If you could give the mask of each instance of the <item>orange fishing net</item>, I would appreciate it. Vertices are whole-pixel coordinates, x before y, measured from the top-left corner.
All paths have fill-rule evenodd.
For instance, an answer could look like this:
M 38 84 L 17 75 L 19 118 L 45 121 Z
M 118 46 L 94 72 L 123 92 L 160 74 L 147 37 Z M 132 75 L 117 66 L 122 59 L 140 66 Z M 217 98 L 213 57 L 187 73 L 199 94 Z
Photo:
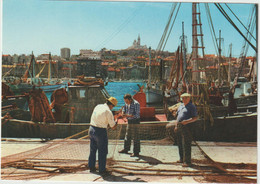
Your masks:
M 49 102 L 43 90 L 41 89 L 34 89 L 29 92 L 29 108 L 31 113 L 32 121 L 37 122 L 55 122 L 55 119 L 49 104 Z
M 256 174 L 256 164 L 242 164 L 222 163 L 212 160 L 195 141 L 192 145 L 192 168 L 186 169 L 176 162 L 179 159 L 177 146 L 173 145 L 173 141 L 166 135 L 165 124 L 140 124 L 138 128 L 141 141 L 141 151 L 139 157 L 132 157 L 128 154 L 120 154 L 117 152 L 124 147 L 123 141 L 126 129 L 125 125 L 118 125 L 117 130 L 108 129 L 108 135 L 109 139 L 108 150 L 107 168 L 118 175 L 126 176 L 127 175 L 139 176 L 162 177 L 180 177 L 188 176 L 199 182 L 242 182 L 246 183 L 255 182 Z M 12 155 L 2 157 L 2 179 L 46 179 L 57 175 L 61 173 L 68 173 L 77 172 L 88 169 L 87 165 L 90 147 L 90 143 L 87 135 L 88 131 L 87 129 L 65 139 L 50 141 L 33 149 Z M 133 151 L 131 147 L 130 153 Z M 252 179 L 246 178 L 251 177 Z

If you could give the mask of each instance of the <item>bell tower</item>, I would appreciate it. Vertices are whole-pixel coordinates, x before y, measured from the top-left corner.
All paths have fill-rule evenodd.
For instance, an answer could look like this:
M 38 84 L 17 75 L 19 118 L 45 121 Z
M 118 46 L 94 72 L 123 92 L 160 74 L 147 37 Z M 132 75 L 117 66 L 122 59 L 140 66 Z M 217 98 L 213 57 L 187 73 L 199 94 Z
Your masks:
M 137 46 L 140 46 L 140 33 L 138 36 Z

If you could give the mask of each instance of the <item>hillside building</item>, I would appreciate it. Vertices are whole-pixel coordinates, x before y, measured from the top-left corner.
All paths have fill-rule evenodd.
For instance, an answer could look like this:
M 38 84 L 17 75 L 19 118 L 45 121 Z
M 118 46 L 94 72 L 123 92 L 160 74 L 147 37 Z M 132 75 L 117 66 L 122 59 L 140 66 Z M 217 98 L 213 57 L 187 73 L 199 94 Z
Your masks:
M 61 53 L 61 58 L 68 60 L 70 59 L 70 49 L 68 48 L 61 48 L 61 52 L 60 55 Z

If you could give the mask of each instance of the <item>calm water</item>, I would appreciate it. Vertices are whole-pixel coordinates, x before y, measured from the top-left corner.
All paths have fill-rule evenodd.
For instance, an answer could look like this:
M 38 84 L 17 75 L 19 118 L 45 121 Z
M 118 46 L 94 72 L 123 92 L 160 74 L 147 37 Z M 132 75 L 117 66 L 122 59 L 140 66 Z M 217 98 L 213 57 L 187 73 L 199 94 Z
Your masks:
M 112 110 L 119 110 L 124 104 L 123 96 L 128 93 L 132 95 L 134 95 L 138 90 L 139 92 L 139 88 L 137 84 L 138 84 L 141 86 L 145 83 L 139 82 L 109 82 L 107 86 L 105 86 L 105 88 L 111 96 L 115 97 L 118 101 L 118 105 Z M 46 93 L 46 95 L 50 103 L 51 94 L 53 93 Z
M 118 100 L 118 105 L 112 110 L 117 110 L 121 108 L 124 104 L 123 96 L 128 93 L 129 94 L 134 95 L 138 90 L 139 92 L 139 88 L 137 84 L 139 84 L 141 86 L 145 83 L 137 82 L 109 82 L 107 86 L 105 86 L 106 89 L 110 95 L 114 97 Z

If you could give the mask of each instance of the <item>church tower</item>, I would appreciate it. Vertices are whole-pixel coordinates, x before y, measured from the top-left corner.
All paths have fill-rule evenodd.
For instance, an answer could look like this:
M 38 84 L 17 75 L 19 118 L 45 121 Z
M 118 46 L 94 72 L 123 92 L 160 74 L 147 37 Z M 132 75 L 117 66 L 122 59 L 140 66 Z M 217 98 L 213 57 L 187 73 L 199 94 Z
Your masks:
M 140 43 L 140 33 L 138 36 L 137 46 L 138 46 L 142 45 Z

